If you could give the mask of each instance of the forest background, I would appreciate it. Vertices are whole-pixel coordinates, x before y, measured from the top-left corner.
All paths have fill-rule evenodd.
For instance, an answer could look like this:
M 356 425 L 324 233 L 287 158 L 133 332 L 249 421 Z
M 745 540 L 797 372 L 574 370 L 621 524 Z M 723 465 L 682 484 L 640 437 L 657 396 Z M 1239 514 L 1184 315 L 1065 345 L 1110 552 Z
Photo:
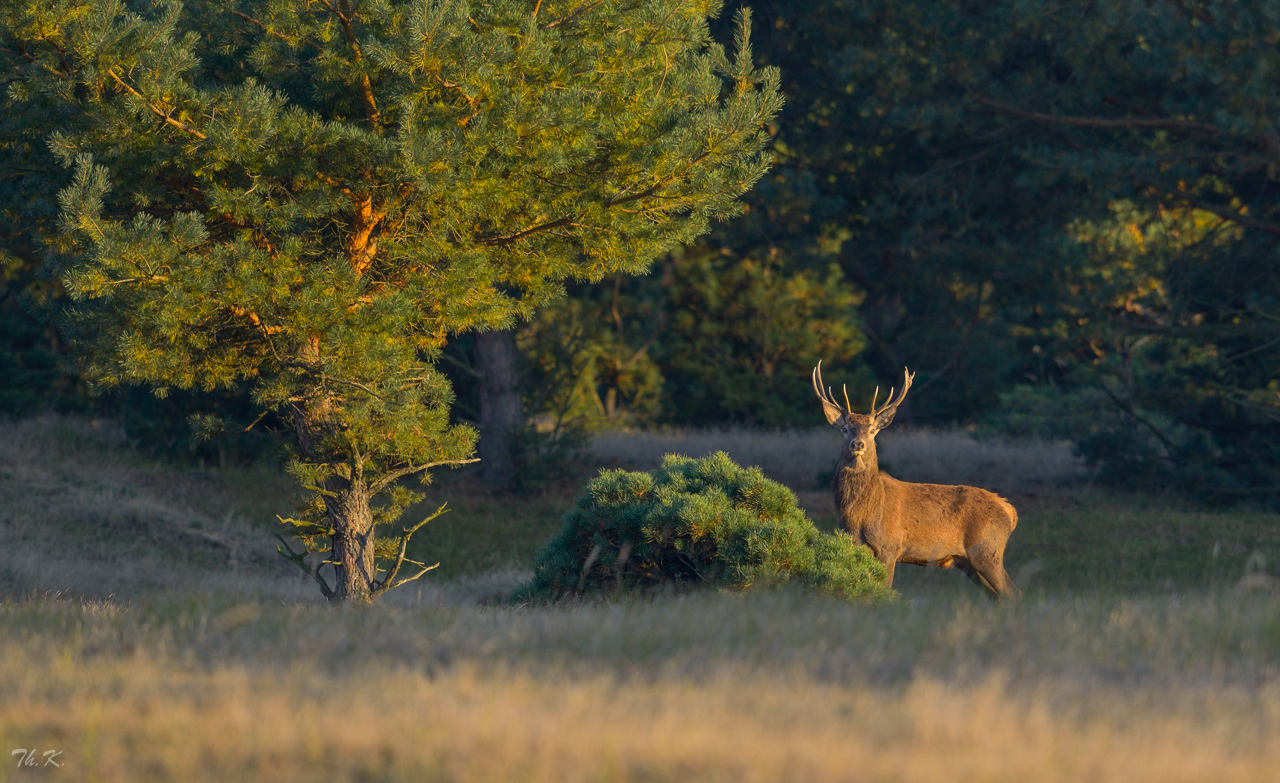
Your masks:
M 1088 3 L 810 0 L 754 3 L 756 62 L 781 68 L 786 107 L 771 128 L 775 166 L 747 197 L 748 212 L 657 263 L 649 275 L 570 285 L 563 297 L 511 332 L 456 334 L 439 365 L 455 383 L 455 419 L 479 423 L 482 438 L 515 445 L 493 483 L 531 481 L 584 434 L 615 427 L 751 425 L 784 428 L 816 424 L 807 375 L 818 360 L 861 401 L 908 366 L 919 375 L 899 421 L 1073 440 L 1106 479 L 1134 488 L 1175 483 L 1208 501 L 1276 500 L 1280 483 L 1280 284 L 1275 260 L 1280 233 L 1280 137 L 1277 133 L 1280 10 L 1268 3 Z M 172 454 L 192 454 L 188 416 L 211 408 L 245 427 L 257 416 L 246 391 L 176 393 L 158 401 L 144 388 L 91 397 L 64 347 L 55 315 L 65 295 L 33 237 L 59 210 L 47 175 L 35 180 L 17 165 L 39 140 L 23 134 L 10 104 L 0 107 L 0 413 L 19 416 L 50 408 L 116 416 L 139 441 Z M 267 453 L 269 420 L 253 431 L 196 446 L 196 457 L 244 461 Z M 734 3 L 720 17 L 719 34 L 727 40 Z

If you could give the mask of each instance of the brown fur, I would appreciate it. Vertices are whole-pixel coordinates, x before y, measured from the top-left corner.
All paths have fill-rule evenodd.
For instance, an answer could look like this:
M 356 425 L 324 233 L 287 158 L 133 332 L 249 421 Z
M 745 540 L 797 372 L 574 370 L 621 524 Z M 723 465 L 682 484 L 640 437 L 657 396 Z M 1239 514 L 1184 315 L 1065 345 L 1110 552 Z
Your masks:
M 843 527 L 871 550 L 887 569 L 887 585 L 892 586 L 896 563 L 959 569 L 998 599 L 1021 594 L 1002 566 L 1006 544 L 1017 523 L 1017 512 L 1008 501 L 989 491 L 969 486 L 907 483 L 893 478 L 879 469 L 874 436 L 891 422 L 910 385 L 910 375 L 899 397 L 869 415 L 856 414 L 821 392 L 819 371 L 815 369 L 815 385 L 829 423 L 843 431 L 844 445 L 833 483 L 836 507 Z

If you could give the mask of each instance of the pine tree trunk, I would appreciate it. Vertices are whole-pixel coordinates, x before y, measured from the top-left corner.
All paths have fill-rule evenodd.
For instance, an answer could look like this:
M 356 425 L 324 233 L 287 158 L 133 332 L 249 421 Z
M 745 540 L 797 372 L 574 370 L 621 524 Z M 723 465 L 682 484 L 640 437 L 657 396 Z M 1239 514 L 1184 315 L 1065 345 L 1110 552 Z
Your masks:
M 343 487 L 338 479 L 322 482 L 327 493 L 324 500 L 328 521 L 333 530 L 331 560 L 335 570 L 336 583 L 332 588 L 331 600 L 364 603 L 371 603 L 373 584 L 377 576 L 374 554 L 374 524 L 368 488 L 359 474 L 359 470 L 348 466 L 349 483 Z M 299 447 L 307 459 L 317 459 L 317 435 L 324 430 L 325 404 L 294 407 L 293 416 Z
M 487 485 L 496 490 L 507 491 L 514 485 L 516 477 L 516 455 L 519 438 L 523 431 L 524 421 L 519 383 L 519 357 L 513 329 L 475 334 L 476 363 L 480 374 L 480 439 L 478 445 L 482 478 Z
M 336 498 L 326 498 L 329 520 L 334 530 L 332 541 L 332 559 L 334 563 L 336 581 L 333 599 L 353 603 L 371 603 L 372 591 L 377 574 L 375 569 L 373 520 L 368 497 L 362 486 L 340 491 Z

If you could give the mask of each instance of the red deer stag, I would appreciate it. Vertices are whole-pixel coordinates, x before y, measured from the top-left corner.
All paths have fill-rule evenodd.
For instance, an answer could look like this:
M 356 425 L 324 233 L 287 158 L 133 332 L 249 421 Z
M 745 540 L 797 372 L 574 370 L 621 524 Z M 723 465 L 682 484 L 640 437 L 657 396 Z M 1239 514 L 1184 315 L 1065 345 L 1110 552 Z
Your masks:
M 891 587 L 896 563 L 957 568 L 999 600 L 1021 595 L 1003 566 L 1004 550 L 1017 521 L 1017 513 L 1008 501 L 987 490 L 967 486 L 908 483 L 893 478 L 879 469 L 874 436 L 891 423 L 914 378 L 904 370 L 904 387 L 895 399 L 891 390 L 886 405 L 876 410 L 874 397 L 869 416 L 852 412 L 845 388 L 845 406 L 839 406 L 829 388 L 824 392 L 820 363 L 813 373 L 813 383 L 828 422 L 843 432 L 843 450 L 833 482 L 835 501 L 842 526 L 869 548 L 887 569 L 887 585 Z

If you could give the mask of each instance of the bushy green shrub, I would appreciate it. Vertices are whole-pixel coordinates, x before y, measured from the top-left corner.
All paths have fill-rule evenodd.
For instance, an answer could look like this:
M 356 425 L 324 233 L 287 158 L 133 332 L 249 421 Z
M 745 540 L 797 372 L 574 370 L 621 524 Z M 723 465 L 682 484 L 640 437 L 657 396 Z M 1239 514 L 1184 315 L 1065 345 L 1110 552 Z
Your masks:
M 664 586 L 715 586 L 739 589 L 757 585 L 780 585 L 794 580 L 818 591 L 847 598 L 886 596 L 885 571 L 869 550 L 844 533 L 820 533 L 796 503 L 795 495 L 784 486 L 765 478 L 758 468 L 740 468 L 723 451 L 701 459 L 668 455 L 658 469 L 647 473 L 605 469 L 588 483 L 565 518 L 563 527 L 537 558 L 534 580 L 518 596 L 518 600 L 550 600 L 594 590 L 611 590 Z

